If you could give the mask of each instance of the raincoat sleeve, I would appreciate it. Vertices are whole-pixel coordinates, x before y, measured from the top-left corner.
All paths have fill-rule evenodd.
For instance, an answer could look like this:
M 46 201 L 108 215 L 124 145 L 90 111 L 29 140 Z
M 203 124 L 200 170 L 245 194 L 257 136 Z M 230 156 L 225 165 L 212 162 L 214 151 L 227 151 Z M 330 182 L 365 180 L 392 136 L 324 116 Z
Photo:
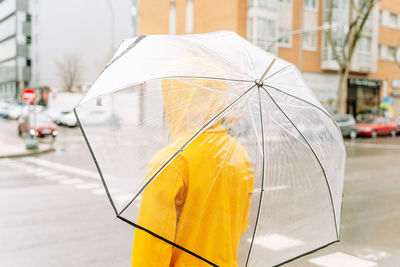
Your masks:
M 187 168 L 184 159 L 178 156 L 153 180 L 145 190 L 143 195 L 137 224 L 173 242 L 175 238 L 176 227 L 180 212 L 186 196 L 185 183 Z M 132 256 L 132 266 L 170 266 L 171 257 L 172 257 L 173 246 L 137 228 L 135 233 Z M 163 163 L 159 162 L 151 164 L 150 169 L 158 169 L 162 167 Z

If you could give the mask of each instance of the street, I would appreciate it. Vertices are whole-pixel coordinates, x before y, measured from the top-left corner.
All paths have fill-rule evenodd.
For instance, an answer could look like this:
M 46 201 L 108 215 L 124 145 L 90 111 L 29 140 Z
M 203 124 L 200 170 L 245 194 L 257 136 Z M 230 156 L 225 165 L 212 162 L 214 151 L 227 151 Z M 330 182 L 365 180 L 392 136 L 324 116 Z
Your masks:
M 14 267 L 19 266 L 129 266 L 133 234 L 132 227 L 116 219 L 105 193 L 86 145 L 79 129 L 58 127 L 59 134 L 57 138 L 54 152 L 33 157 L 12 158 L 0 159 L 0 266 Z M 346 141 L 347 156 L 341 228 L 341 241 L 319 251 L 286 264 L 285 266 L 394 266 L 399 266 L 400 258 L 400 161 L 400 137 L 361 138 Z M 16 121 L 0 120 L 0 126 L 3 132 L 10 134 L 16 131 Z

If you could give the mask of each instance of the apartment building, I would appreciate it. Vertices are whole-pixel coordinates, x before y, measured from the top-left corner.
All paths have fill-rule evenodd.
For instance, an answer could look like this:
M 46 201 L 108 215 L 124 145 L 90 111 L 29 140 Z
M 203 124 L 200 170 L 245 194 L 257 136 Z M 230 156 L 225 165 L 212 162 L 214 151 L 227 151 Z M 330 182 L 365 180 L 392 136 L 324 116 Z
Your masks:
M 41 88 L 49 87 L 61 90 L 66 86 L 64 80 L 68 71 L 76 71 L 75 86 L 86 86 L 92 84 L 120 44 L 122 40 L 137 35 L 137 0 L 66 0 L 62 1 L 44 0 L 0 0 L 0 101 L 20 101 L 20 92 L 27 86 L 37 89 L 39 95 Z
M 236 32 L 253 43 L 297 65 L 302 72 L 305 80 L 315 94 L 330 112 L 335 112 L 338 86 L 339 84 L 338 65 L 334 58 L 332 49 L 327 40 L 326 32 L 320 27 L 328 24 L 327 0 L 221 0 L 217 1 L 207 0 L 148 0 L 140 1 L 139 16 L 139 34 L 172 34 L 199 33 L 222 30 L 231 30 Z M 400 116 L 400 67 L 393 56 L 396 52 L 400 62 L 400 35 L 399 31 L 400 11 L 400 0 L 381 0 L 373 10 L 360 37 L 353 57 L 347 92 L 347 112 L 354 114 L 379 111 L 381 101 L 389 99 L 393 104 L 394 116 Z M 338 52 L 340 52 L 340 42 L 345 36 L 350 19 L 354 14 L 350 14 L 350 0 L 333 0 L 333 20 L 337 25 L 334 32 Z M 291 35 L 290 34 L 303 28 L 308 33 Z
M 31 33 L 31 16 L 28 10 L 28 0 L 0 0 L 0 99 L 10 101 L 20 95 L 21 91 L 28 85 L 31 75 L 31 60 L 30 55 Z

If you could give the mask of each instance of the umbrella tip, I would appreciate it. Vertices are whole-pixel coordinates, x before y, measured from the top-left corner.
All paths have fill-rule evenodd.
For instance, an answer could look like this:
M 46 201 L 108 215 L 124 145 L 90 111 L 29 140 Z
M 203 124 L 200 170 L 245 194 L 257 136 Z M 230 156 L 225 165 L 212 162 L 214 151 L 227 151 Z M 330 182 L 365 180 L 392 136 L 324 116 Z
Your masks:
M 258 87 L 262 87 L 263 85 L 263 81 L 265 76 L 271 68 L 274 63 L 275 63 L 276 59 L 277 58 L 273 58 L 273 59 L 270 64 L 269 64 L 267 68 L 263 74 L 260 79 L 256 80 L 255 82 Z

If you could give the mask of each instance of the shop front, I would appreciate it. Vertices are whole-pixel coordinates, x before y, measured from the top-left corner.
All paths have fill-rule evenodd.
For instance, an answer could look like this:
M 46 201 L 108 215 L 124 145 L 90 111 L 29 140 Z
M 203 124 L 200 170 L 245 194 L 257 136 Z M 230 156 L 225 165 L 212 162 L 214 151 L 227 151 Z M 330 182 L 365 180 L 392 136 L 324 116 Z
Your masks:
M 356 118 L 361 116 L 364 114 L 372 114 L 376 115 L 380 114 L 380 90 L 382 82 L 379 80 L 375 80 L 355 77 L 351 77 L 348 81 L 348 88 L 347 109 L 347 113 L 352 114 Z

